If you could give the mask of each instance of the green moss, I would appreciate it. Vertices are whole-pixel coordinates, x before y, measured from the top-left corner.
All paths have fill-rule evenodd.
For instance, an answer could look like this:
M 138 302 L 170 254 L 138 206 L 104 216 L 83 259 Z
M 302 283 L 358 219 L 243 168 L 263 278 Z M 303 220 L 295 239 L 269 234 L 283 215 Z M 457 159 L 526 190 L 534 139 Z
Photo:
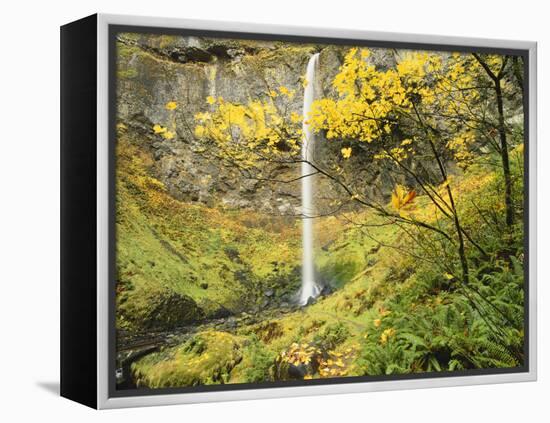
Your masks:
M 326 360 L 326 371 L 307 376 L 386 374 L 496 367 L 511 367 L 521 364 L 522 331 L 523 312 L 521 227 L 505 234 L 479 212 L 502 207 L 499 174 L 474 166 L 453 181 L 461 218 L 466 228 L 476 228 L 475 236 L 491 256 L 481 261 L 472 246 L 467 244 L 471 267 L 471 285 L 497 306 L 517 327 L 504 321 L 502 316 L 493 311 L 489 318 L 500 324 L 505 338 L 497 343 L 494 333 L 461 289 L 453 273 L 459 274 L 454 245 L 438 240 L 433 253 L 439 261 L 418 260 L 426 253 L 396 225 L 377 225 L 381 221 L 369 212 L 357 213 L 355 222 L 371 224 L 367 234 L 362 227 L 334 217 L 317 220 L 316 225 L 319 245 L 316 251 L 316 266 L 324 280 L 332 284 L 336 291 L 308 307 L 270 317 L 261 323 L 239 320 L 236 335 L 204 329 L 184 344 L 145 357 L 133 367 L 141 386 L 159 387 L 219 383 L 261 382 L 275 379 L 273 366 L 277 357 L 293 345 L 320 345 L 335 367 Z M 134 140 L 126 135 L 119 142 L 117 200 L 120 207 L 117 216 L 117 246 L 119 327 L 130 327 L 152 309 L 151 297 L 165 290 L 188 296 L 210 317 L 222 306 L 233 311 L 245 310 L 264 299 L 263 291 L 268 288 L 278 295 L 296 292 L 299 282 L 301 248 L 299 223 L 277 219 L 246 211 L 230 211 L 185 204 L 170 197 L 161 183 L 153 177 L 151 156 Z M 417 196 L 414 214 L 429 220 L 434 212 L 424 197 Z M 502 254 L 503 238 L 510 244 L 508 261 Z M 425 232 L 422 241 L 427 242 L 432 234 Z
M 153 388 L 176 386 L 190 386 L 206 384 L 223 383 L 227 382 L 230 371 L 242 360 L 242 340 L 228 333 L 212 331 L 208 331 L 195 336 L 180 346 L 168 349 L 158 353 L 152 353 L 132 365 L 137 385 Z
M 161 182 L 151 176 L 153 161 L 149 153 L 125 132 L 120 134 L 117 146 L 117 212 L 116 225 L 117 247 L 117 307 L 120 326 L 129 329 L 140 329 L 130 322 L 138 324 L 144 315 L 149 315 L 153 306 L 151 300 L 160 292 L 170 291 L 193 299 L 206 316 L 213 316 L 221 310 L 242 311 L 256 304 L 263 295 L 263 290 L 276 284 L 278 289 L 294 290 L 298 288 L 299 275 L 296 271 L 300 257 L 300 234 L 298 228 L 276 219 L 264 219 L 252 212 L 238 214 L 180 202 L 169 195 Z M 251 227 L 246 222 L 263 220 L 265 228 Z M 273 275 L 274 263 L 277 263 L 277 272 Z
M 232 370 L 230 383 L 259 383 L 274 380 L 274 368 L 276 353 L 265 346 L 261 339 L 253 335 L 248 341 L 246 348 L 244 348 L 242 361 Z

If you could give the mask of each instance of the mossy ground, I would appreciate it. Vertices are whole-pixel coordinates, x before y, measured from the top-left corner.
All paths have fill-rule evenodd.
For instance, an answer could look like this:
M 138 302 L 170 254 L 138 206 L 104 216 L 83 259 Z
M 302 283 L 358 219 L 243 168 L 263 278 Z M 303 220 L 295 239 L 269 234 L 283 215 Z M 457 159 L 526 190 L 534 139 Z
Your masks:
M 188 296 L 195 300 L 208 317 L 223 308 L 235 313 L 245 310 L 260 301 L 263 290 L 276 280 L 280 282 L 279 291 L 294 290 L 299 284 L 299 275 L 296 271 L 300 258 L 300 235 L 298 229 L 279 218 L 260 216 L 253 212 L 239 213 L 183 203 L 172 198 L 161 183 L 151 175 L 153 162 L 149 153 L 123 136 L 118 143 L 117 206 L 116 228 L 117 240 L 117 299 L 119 326 L 132 329 L 132 321 L 138 322 L 149 306 L 151 297 L 162 291 L 169 291 Z
M 228 331 L 207 329 L 200 331 L 182 344 L 149 355 L 134 363 L 133 369 L 138 386 L 161 387 L 219 383 L 265 382 L 281 378 L 280 365 L 306 365 L 303 378 L 386 374 L 520 366 L 523 335 L 521 323 L 505 329 L 506 345 L 498 344 L 491 336 L 492 328 L 468 301 L 469 296 L 457 284 L 458 267 L 448 246 L 428 253 L 413 244 L 403 228 L 397 225 L 376 225 L 378 219 L 367 211 L 352 214 L 318 219 L 316 223 L 316 265 L 321 279 L 331 285 L 335 291 L 308 307 L 268 316 L 252 323 L 242 321 Z M 171 197 L 154 175 L 154 164 L 149 153 L 124 132 L 119 137 L 117 171 L 117 324 L 119 328 L 138 331 L 154 296 L 161 292 L 170 291 L 192 298 L 207 318 L 223 307 L 235 314 L 256 308 L 259 315 L 266 288 L 277 298 L 290 295 L 298 290 L 301 243 L 299 222 L 243 211 L 186 204 Z M 454 182 L 466 226 L 478 228 L 477 237 L 490 255 L 483 263 L 473 258 L 472 285 L 517 323 L 523 321 L 522 227 L 506 237 L 514 258 L 502 259 L 500 247 L 503 235 L 479 214 L 485 204 L 500 205 L 499 174 L 475 166 Z M 412 212 L 426 220 L 438 220 L 437 212 L 420 195 Z M 429 262 L 436 257 L 449 257 L 448 262 Z
M 243 340 L 229 333 L 212 331 L 205 331 L 194 337 L 180 346 L 165 350 L 160 353 L 144 357 L 135 368 L 135 378 L 137 387 L 144 386 L 155 388 L 177 386 L 192 386 L 202 384 L 224 383 L 228 381 L 230 372 L 242 358 L 241 348 Z

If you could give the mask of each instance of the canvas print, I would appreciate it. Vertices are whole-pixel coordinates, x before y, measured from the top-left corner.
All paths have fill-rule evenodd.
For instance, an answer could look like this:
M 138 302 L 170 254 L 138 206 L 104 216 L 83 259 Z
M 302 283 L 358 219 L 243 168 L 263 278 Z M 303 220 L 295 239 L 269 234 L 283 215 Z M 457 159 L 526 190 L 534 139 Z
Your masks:
M 256 387 L 448 375 L 521 370 L 525 365 L 525 180 L 524 57 L 501 51 L 421 50 L 401 45 L 376 45 L 267 37 L 162 33 L 158 31 L 118 32 L 113 41 L 116 122 L 112 126 L 116 156 L 114 176 L 115 266 L 113 290 L 115 305 L 115 377 L 117 390 L 234 386 Z

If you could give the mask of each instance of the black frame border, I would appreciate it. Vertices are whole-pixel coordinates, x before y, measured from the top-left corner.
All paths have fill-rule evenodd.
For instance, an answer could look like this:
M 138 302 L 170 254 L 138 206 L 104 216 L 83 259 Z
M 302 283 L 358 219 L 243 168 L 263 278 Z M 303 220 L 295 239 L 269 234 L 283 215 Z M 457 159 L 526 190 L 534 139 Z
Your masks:
M 60 395 L 93 408 L 97 408 L 97 356 L 97 196 L 97 27 L 98 15 L 92 15 L 60 27 L 60 267 Z

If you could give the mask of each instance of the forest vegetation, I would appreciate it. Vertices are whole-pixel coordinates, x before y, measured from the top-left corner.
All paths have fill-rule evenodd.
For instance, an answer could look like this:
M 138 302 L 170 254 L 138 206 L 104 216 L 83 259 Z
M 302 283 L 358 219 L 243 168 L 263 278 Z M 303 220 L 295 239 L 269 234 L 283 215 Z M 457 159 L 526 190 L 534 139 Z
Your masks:
M 200 53 L 188 47 L 184 63 L 173 64 L 174 37 L 166 37 L 147 47 L 132 33 L 119 41 L 119 117 L 117 125 L 116 202 L 116 286 L 117 364 L 126 371 L 119 385 L 155 388 L 227 383 L 254 383 L 350 376 L 371 376 L 520 367 L 524 365 L 524 172 L 523 57 L 509 55 L 342 47 L 332 57 L 320 46 L 284 44 L 268 47 L 236 41 L 204 46 Z M 200 92 L 201 101 L 184 99 L 169 88 L 149 106 L 152 118 L 124 112 L 128 89 L 137 90 L 137 79 L 172 79 L 171 67 L 186 66 L 211 81 L 209 64 L 223 60 L 234 68 L 250 62 L 265 72 L 280 54 L 308 57 L 313 51 L 321 52 L 321 65 L 337 58 L 338 63 L 323 74 L 322 81 L 307 81 L 303 59 L 291 85 L 264 78 L 253 96 L 212 87 Z M 322 295 L 302 307 L 295 302 L 301 283 L 302 219 L 313 219 L 315 238 L 315 268 Z M 316 133 L 316 151 L 312 175 L 300 175 L 304 119 Z M 317 210 L 312 216 L 299 208 L 299 185 L 303 177 L 315 178 Z M 186 182 L 200 174 L 206 185 L 223 177 L 226 185 L 208 185 L 210 191 L 183 195 L 178 174 Z M 303 88 L 316 83 L 318 95 L 308 116 L 300 109 Z M 154 76 L 140 74 L 139 60 L 161 66 Z M 289 206 L 282 207 L 279 198 L 265 196 L 277 189 L 289 190 Z M 232 84 L 240 82 L 237 70 Z M 235 203 L 240 196 L 248 203 Z

